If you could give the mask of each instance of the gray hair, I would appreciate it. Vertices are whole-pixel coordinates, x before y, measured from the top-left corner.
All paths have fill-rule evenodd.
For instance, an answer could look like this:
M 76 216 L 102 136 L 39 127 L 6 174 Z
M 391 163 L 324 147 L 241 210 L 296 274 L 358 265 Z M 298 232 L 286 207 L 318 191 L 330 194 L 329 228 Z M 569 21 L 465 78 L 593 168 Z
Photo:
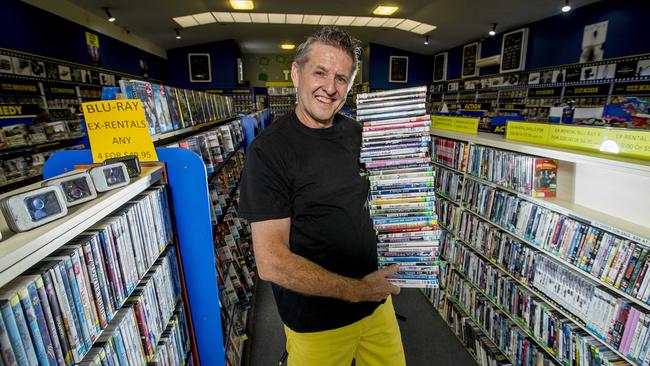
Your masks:
M 360 41 L 344 31 L 334 26 L 325 26 L 315 33 L 308 37 L 306 41 L 301 44 L 297 47 L 294 61 L 301 67 L 309 61 L 310 50 L 313 43 L 319 43 L 335 47 L 340 49 L 347 53 L 353 60 L 353 76 L 356 71 L 358 62 L 362 51 L 360 45 Z

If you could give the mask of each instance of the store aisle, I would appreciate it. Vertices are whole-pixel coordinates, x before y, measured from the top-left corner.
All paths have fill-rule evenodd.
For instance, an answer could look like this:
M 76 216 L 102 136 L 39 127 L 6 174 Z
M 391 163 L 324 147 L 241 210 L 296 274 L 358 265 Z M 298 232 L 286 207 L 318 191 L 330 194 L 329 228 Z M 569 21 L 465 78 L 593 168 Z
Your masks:
M 473 360 L 448 327 L 423 296 L 416 290 L 411 289 L 402 291 L 400 295 L 393 298 L 397 313 L 406 317 L 406 322 L 399 321 L 408 366 L 452 366 L 476 365 Z M 277 364 L 284 350 L 285 338 L 281 322 L 274 303 L 271 287 L 269 283 L 262 281 L 258 281 L 253 327 L 252 343 L 248 349 L 250 349 L 248 366 L 268 366 Z

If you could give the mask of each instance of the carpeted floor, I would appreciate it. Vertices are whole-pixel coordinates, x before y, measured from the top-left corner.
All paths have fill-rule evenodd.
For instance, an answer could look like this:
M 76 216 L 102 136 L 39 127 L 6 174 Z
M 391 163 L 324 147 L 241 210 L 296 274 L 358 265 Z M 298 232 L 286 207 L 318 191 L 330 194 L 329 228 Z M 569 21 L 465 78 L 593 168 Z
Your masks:
M 399 321 L 408 366 L 470 366 L 477 365 L 474 361 L 438 314 L 418 290 L 406 289 L 393 299 L 397 313 L 406 317 L 406 322 Z M 270 284 L 263 281 L 259 281 L 256 295 L 251 337 L 247 349 L 247 366 L 264 366 L 277 365 L 284 351 L 285 338 L 282 325 L 274 301 Z

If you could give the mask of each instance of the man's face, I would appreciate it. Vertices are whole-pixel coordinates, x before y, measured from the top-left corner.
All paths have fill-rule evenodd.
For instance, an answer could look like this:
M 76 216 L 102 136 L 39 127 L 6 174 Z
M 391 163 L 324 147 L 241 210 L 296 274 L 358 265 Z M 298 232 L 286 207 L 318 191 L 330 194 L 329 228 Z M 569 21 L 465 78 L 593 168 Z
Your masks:
M 297 95 L 298 103 L 296 112 L 301 121 L 311 127 L 329 127 L 333 120 L 333 116 L 343 107 L 353 71 L 353 59 L 341 49 L 316 42 L 310 47 L 309 59 L 302 67 L 293 62 L 291 75 L 294 85 L 297 89 Z

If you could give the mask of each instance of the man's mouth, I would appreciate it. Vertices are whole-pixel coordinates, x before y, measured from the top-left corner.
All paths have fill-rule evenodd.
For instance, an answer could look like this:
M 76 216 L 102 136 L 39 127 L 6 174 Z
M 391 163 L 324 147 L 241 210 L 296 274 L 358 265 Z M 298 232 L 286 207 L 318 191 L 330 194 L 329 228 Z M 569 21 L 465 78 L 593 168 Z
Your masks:
M 332 104 L 335 100 L 335 99 L 323 96 L 316 96 L 315 98 L 320 102 L 326 104 Z

